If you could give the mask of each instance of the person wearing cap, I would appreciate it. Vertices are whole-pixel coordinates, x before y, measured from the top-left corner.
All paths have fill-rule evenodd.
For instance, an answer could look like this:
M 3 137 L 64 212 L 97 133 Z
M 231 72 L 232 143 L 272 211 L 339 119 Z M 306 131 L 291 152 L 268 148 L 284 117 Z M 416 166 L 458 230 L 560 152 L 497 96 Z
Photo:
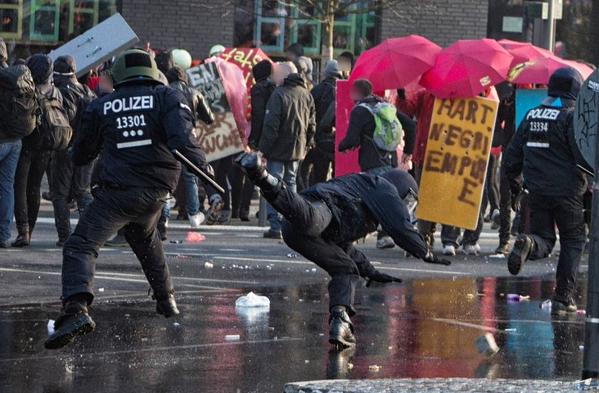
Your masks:
M 355 345 L 354 329 L 350 317 L 356 313 L 354 306 L 354 295 L 361 278 L 375 282 L 391 283 L 401 280 L 378 271 L 363 253 L 353 247 L 353 242 L 376 230 L 379 223 L 398 245 L 414 256 L 430 263 L 449 265 L 449 261 L 441 260 L 429 251 L 426 243 L 414 226 L 414 211 L 416 207 L 418 188 L 414 179 L 405 171 L 391 170 L 381 176 L 364 173 L 349 175 L 318 184 L 298 194 L 283 181 L 270 174 L 262 160 L 261 156 L 255 153 L 247 153 L 240 156 L 236 161 L 261 190 L 264 197 L 285 219 L 282 226 L 283 239 L 288 246 L 319 266 L 331 276 L 329 284 L 330 333 L 329 342 L 337 349 L 344 349 Z
M 550 79 L 548 89 L 548 98 L 539 106 L 530 110 L 525 116 L 503 158 L 502 168 L 511 184 L 512 194 L 516 202 L 523 189 L 519 181 L 519 174 L 523 175 L 523 188 L 529 193 L 528 204 L 530 211 L 530 234 L 519 234 L 507 262 L 510 273 L 514 275 L 519 274 L 525 262 L 548 257 L 553 250 L 556 240 L 555 226 L 559 230 L 560 240 L 560 252 L 556 272 L 556 286 L 552 300 L 552 314 L 557 315 L 577 312 L 575 295 L 578 270 L 585 243 L 585 231 L 583 209 L 583 195 L 587 187 L 586 179 L 580 166 L 586 167 L 576 145 L 573 127 L 573 118 L 576 100 L 583 81 L 579 73 L 571 67 L 557 69 Z
M 87 106 L 73 144 L 72 151 L 74 165 L 87 165 L 101 153 L 93 201 L 66 242 L 63 249 L 62 284 L 63 311 L 54 324 L 55 331 L 45 342 L 45 348 L 55 349 L 65 346 L 76 337 L 94 331 L 95 323 L 88 313 L 88 306 L 93 302 L 93 282 L 96 260 L 100 248 L 119 229 L 124 228 L 127 241 L 139 260 L 153 292 L 157 313 L 169 317 L 179 314 L 174 297 L 174 289 L 157 229 L 157 224 L 167 196 L 176 186 L 181 168 L 173 152 L 177 151 L 205 172 L 210 172 L 204 153 L 192 140 L 193 114 L 181 92 L 161 84 L 155 60 L 145 50 L 133 49 L 125 52 L 116 59 L 112 69 L 115 91 L 96 100 Z M 216 194 L 212 194 L 211 201 L 220 197 Z
M 52 155 L 52 202 L 54 210 L 55 225 L 57 230 L 58 236 L 57 246 L 62 247 L 71 232 L 69 203 L 72 197 L 76 202 L 80 217 L 92 200 L 90 186 L 93 167 L 93 161 L 88 164 L 80 166 L 74 166 L 70 155 L 67 149 L 54 151 Z M 63 106 L 67 114 L 74 133 L 76 134 L 81 126 L 81 117 L 88 104 L 97 97 L 88 86 L 79 83 L 76 77 L 76 66 L 75 59 L 71 56 L 59 56 L 54 63 L 54 84 L 61 92 L 63 99 Z
M 209 51 L 209 56 L 207 57 L 215 57 L 220 55 L 225 52 L 226 48 L 223 45 L 217 44 L 213 46 L 212 46 Z
M 335 148 L 335 122 L 336 116 L 335 112 L 336 108 L 335 102 L 336 98 L 336 83 L 341 77 L 341 73 L 337 60 L 331 60 L 326 63 L 324 73 L 324 78 L 321 83 L 314 87 L 311 92 L 315 105 L 316 130 L 315 137 L 315 148 L 310 151 L 302 164 L 304 184 L 307 186 L 326 181 L 333 167 Z

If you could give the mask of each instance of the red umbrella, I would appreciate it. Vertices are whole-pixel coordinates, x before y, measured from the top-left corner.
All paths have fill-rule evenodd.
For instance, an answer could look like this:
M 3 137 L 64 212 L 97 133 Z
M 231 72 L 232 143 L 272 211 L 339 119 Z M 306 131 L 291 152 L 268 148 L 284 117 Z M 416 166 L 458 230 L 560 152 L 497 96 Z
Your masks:
M 484 92 L 487 88 L 502 82 L 506 79 L 513 58 L 497 41 L 490 39 L 483 39 L 479 40 L 461 40 L 442 51 L 437 57 L 434 67 L 423 75 L 420 83 L 436 96 L 442 98 L 461 98 L 474 97 Z
M 548 84 L 551 75 L 558 69 L 566 67 L 571 67 L 577 70 L 585 80 L 592 73 L 592 69 L 584 64 L 566 60 L 560 58 L 552 55 L 553 56 L 540 58 L 516 66 L 510 73 L 509 78 L 510 81 L 517 84 Z
M 532 45 L 528 42 L 525 42 L 515 41 L 507 39 L 503 39 L 498 41 L 499 44 L 507 50 L 510 51 L 513 49 L 525 46 Z
M 514 58 L 511 64 L 512 68 L 519 64 L 527 62 L 541 58 L 545 58 L 555 56 L 551 52 L 545 49 L 537 47 L 531 44 L 522 45 L 512 49 L 508 49 L 508 51 Z
M 358 59 L 350 78 L 350 82 L 359 79 L 368 79 L 373 85 L 375 91 L 401 88 L 418 79 L 422 74 L 433 66 L 435 59 L 441 48 L 427 39 L 417 35 L 411 35 L 406 37 L 387 39 L 380 44 L 362 53 Z

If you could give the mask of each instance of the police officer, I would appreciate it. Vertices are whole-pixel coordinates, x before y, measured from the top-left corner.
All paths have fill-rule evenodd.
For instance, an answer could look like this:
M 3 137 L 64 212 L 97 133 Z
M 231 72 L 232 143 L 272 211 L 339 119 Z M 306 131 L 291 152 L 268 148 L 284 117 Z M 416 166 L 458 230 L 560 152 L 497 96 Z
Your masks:
M 204 154 L 190 138 L 193 124 L 193 116 L 181 92 L 162 85 L 156 63 L 146 51 L 134 49 L 125 52 L 115 61 L 112 71 L 116 91 L 92 102 L 83 114 L 82 125 L 75 139 L 72 153 L 74 165 L 84 165 L 95 159 L 101 151 L 99 185 L 94 190 L 94 199 L 64 246 L 62 275 L 63 295 L 63 314 L 55 321 L 55 331 L 45 343 L 47 349 L 61 348 L 76 337 L 94 331 L 95 323 L 88 314 L 87 306 L 93 301 L 93 280 L 98 250 L 114 232 L 124 227 L 127 240 L 140 262 L 157 302 L 156 311 L 167 318 L 179 314 L 175 301 L 173 287 L 156 226 L 168 193 L 175 188 L 181 166 L 171 151 L 176 149 L 200 168 L 208 169 Z
M 558 70 L 551 76 L 548 88 L 548 97 L 542 105 L 531 110 L 527 113 L 504 156 L 503 169 L 511 184 L 512 195 L 521 194 L 521 187 L 517 180 L 521 172 L 524 179 L 524 187 L 529 193 L 528 203 L 530 210 L 530 235 L 521 234 L 517 238 L 508 259 L 508 268 L 511 274 L 516 275 L 520 272 L 525 261 L 545 258 L 552 252 L 556 241 L 555 225 L 559 230 L 561 247 L 556 274 L 556 286 L 552 301 L 552 313 L 556 315 L 568 313 L 576 313 L 577 309 L 574 298 L 578 269 L 585 242 L 583 208 L 583 195 L 586 189 L 585 177 L 577 165 L 584 162 L 578 152 L 574 137 L 573 122 L 574 105 L 583 80 L 578 72 L 571 68 L 563 68 Z
M 354 294 L 361 277 L 374 282 L 400 282 L 401 280 L 378 271 L 363 253 L 353 247 L 353 242 L 376 230 L 379 223 L 397 244 L 416 257 L 430 263 L 449 265 L 450 261 L 440 260 L 430 252 L 423 238 L 414 227 L 412 214 L 415 209 L 417 186 L 414 180 L 407 172 L 392 170 L 380 176 L 365 173 L 349 175 L 316 185 L 297 194 L 287 187 L 284 183 L 268 173 L 260 157 L 254 153 L 245 153 L 236 161 L 261 190 L 265 198 L 285 219 L 281 232 L 287 245 L 326 271 L 332 277 L 329 286 L 330 308 L 330 343 L 339 350 L 356 344 L 350 317 L 355 314 Z

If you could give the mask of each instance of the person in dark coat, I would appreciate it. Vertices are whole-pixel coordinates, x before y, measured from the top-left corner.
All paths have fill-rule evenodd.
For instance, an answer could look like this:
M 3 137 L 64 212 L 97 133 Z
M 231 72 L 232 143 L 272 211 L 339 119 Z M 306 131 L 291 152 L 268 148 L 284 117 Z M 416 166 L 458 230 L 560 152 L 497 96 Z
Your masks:
M 363 253 L 353 247 L 353 242 L 376 230 L 379 223 L 398 245 L 414 256 L 427 262 L 448 265 L 448 261 L 440 260 L 429 251 L 426 243 L 414 226 L 413 212 L 416 204 L 417 192 L 416 182 L 407 172 L 392 170 L 381 176 L 363 173 L 349 175 L 318 184 L 297 194 L 281 180 L 268 173 L 258 153 L 246 153 L 237 158 L 237 163 L 247 171 L 248 175 L 261 189 L 264 196 L 283 216 L 283 238 L 287 245 L 326 271 L 332 277 L 329 284 L 330 312 L 330 343 L 339 349 L 355 345 L 355 340 L 350 316 L 355 315 L 354 300 L 355 289 L 361 278 L 377 282 L 392 282 L 401 280 L 378 271 Z
M 11 245 L 15 247 L 25 247 L 30 245 L 31 238 L 38 216 L 40 204 L 40 190 L 43 176 L 51 156 L 51 152 L 42 150 L 41 146 L 42 140 L 40 132 L 34 129 L 34 132 L 22 140 L 22 148 L 16 171 L 14 188 L 15 192 L 15 220 L 18 234 L 16 239 Z M 33 79 L 36 85 L 36 92 L 59 102 L 61 106 L 63 102 L 62 93 L 52 84 L 53 62 L 47 55 L 35 54 L 28 59 L 27 64 L 31 71 Z
M 549 80 L 548 97 L 542 105 L 531 110 L 527 113 L 505 154 L 503 168 L 512 185 L 512 195 L 520 194 L 521 189 L 518 179 L 522 173 L 524 181 L 524 188 L 529 191 L 528 204 L 531 216 L 530 225 L 530 234 L 519 234 L 508 258 L 508 268 L 511 274 L 518 275 L 525 261 L 546 258 L 552 251 L 556 241 L 555 226 L 559 229 L 560 241 L 560 251 L 556 274 L 556 286 L 552 301 L 552 314 L 576 313 L 577 308 L 575 300 L 576 282 L 579 266 L 585 243 L 583 195 L 587 188 L 586 178 L 579 166 L 586 166 L 578 150 L 574 135 L 573 122 L 575 103 L 583 81 L 579 73 L 571 67 L 557 69 Z
M 62 247 L 71 233 L 70 216 L 70 209 L 69 205 L 71 200 L 76 200 L 80 217 L 92 200 L 90 185 L 93 168 L 93 162 L 83 166 L 74 166 L 67 148 L 52 152 L 51 170 L 52 178 L 52 200 L 54 211 L 55 223 L 58 234 L 57 246 Z M 97 97 L 87 86 L 80 83 L 76 77 L 76 66 L 75 59 L 71 56 L 61 56 L 54 62 L 54 84 L 61 92 L 63 99 L 63 104 L 73 130 L 76 134 L 81 125 L 81 117 L 87 105 Z
M 162 85 L 158 69 L 152 57 L 143 50 L 133 49 L 125 52 L 116 59 L 112 70 L 116 91 L 90 103 L 84 113 L 81 128 L 76 136 L 73 147 L 73 160 L 76 165 L 84 165 L 92 161 L 101 153 L 98 187 L 94 188 L 94 200 L 63 248 L 62 285 L 63 312 L 54 324 L 55 332 L 49 336 L 45 344 L 46 349 L 62 348 L 78 336 L 89 333 L 95 329 L 95 323 L 88 313 L 88 307 L 94 299 L 93 290 L 95 263 L 100 248 L 119 229 L 124 228 L 127 241 L 138 258 L 156 299 L 156 312 L 168 318 L 179 313 L 174 296 L 174 289 L 157 229 L 157 224 L 167 196 L 175 188 L 181 168 L 173 153 L 175 149 L 198 167 L 209 173 L 204 152 L 192 141 L 193 115 L 181 92 Z
M 336 60 L 331 60 L 326 64 L 324 73 L 325 77 L 322 82 L 312 89 L 311 93 L 314 99 L 315 107 L 316 130 L 315 137 L 315 148 L 311 150 L 302 164 L 302 168 L 305 173 L 302 177 L 306 186 L 310 186 L 320 182 L 325 182 L 333 166 L 335 150 L 335 138 L 336 82 L 342 77 Z
M 263 127 L 267 104 L 276 86 L 271 79 L 273 68 L 272 63 L 264 59 L 252 68 L 252 73 L 256 81 L 255 85 L 252 86 L 250 94 L 251 98 L 251 130 L 249 138 L 249 145 L 252 150 L 258 150 Z
M 186 104 L 189 106 L 194 118 L 194 126 L 199 120 L 208 125 L 213 123 L 215 119 L 209 104 L 203 95 L 197 90 L 190 87 L 186 72 L 181 68 L 177 66 L 173 66 L 167 71 L 166 76 L 170 87 L 182 92 L 186 99 Z M 199 195 L 199 179 L 188 170 L 187 168 L 183 167 L 181 177 L 185 191 L 185 210 L 190 223 L 191 228 L 199 228 L 206 218 L 202 211 Z M 159 229 L 163 238 L 166 238 L 166 214 L 163 215 L 159 223 Z M 195 139 L 195 134 L 192 135 Z
M 306 87 L 304 80 L 297 72 L 293 64 L 278 64 L 278 75 L 283 83 L 275 89 L 268 102 L 259 148 L 268 160 L 268 168 L 270 173 L 284 181 L 290 189 L 296 190 L 296 182 L 299 162 L 304 159 L 309 147 L 313 142 L 315 130 L 315 109 L 313 99 Z M 269 208 L 270 229 L 263 235 L 267 238 L 281 239 L 281 224 L 280 217 L 274 209 Z

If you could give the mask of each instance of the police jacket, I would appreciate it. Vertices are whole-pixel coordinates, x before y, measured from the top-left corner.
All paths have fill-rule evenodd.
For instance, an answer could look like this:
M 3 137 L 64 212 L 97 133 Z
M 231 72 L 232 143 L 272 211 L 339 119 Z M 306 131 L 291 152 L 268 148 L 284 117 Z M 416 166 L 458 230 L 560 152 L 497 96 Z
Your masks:
M 268 101 L 259 148 L 267 159 L 279 161 L 293 161 L 304 160 L 308 145 L 312 142 L 315 131 L 315 110 L 313 98 L 307 89 L 303 78 L 298 74 L 290 74 L 285 80 L 282 86 L 276 88 Z
M 176 149 L 202 170 L 208 169 L 204 153 L 192 140 L 193 117 L 182 93 L 169 87 L 144 84 L 122 85 L 114 92 L 98 99 L 91 103 L 84 112 L 82 126 L 76 136 L 73 147 L 73 158 L 75 165 L 83 165 L 89 163 L 101 152 L 99 167 L 98 180 L 104 187 L 125 188 L 140 187 L 173 191 L 176 186 L 180 170 L 180 165 L 173 155 L 172 150 Z
M 582 195 L 586 189 L 586 181 L 582 171 L 577 167 L 577 163 L 581 162 L 574 138 L 573 127 L 573 117 L 574 107 L 572 102 L 560 105 L 559 103 L 567 100 L 557 100 L 558 106 L 542 105 L 529 111 L 514 136 L 506 152 L 502 162 L 503 169 L 510 180 L 516 179 L 521 172 L 524 179 L 524 185 L 530 192 L 550 196 L 567 196 Z
M 332 213 L 333 218 L 331 224 L 323 233 L 322 237 L 338 244 L 350 243 L 376 230 L 379 224 L 392 237 L 396 244 L 416 257 L 424 258 L 428 251 L 428 247 L 422 237 L 412 224 L 409 213 L 395 186 L 383 177 L 360 173 L 337 178 L 325 183 L 320 183 L 300 193 L 310 199 L 321 200 L 328 206 Z

